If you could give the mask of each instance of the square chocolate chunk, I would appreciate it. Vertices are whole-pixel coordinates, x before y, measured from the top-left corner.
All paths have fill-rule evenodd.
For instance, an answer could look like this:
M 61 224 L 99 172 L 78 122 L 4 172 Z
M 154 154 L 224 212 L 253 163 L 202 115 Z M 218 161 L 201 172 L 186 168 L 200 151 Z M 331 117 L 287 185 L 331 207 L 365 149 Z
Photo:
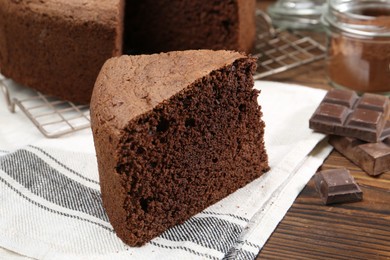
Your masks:
M 332 89 L 326 95 L 312 116 L 309 122 L 309 127 L 313 130 L 327 134 L 332 134 L 341 136 L 357 138 L 367 142 L 378 142 L 390 136 L 390 132 L 383 132 L 385 124 L 390 112 L 390 103 L 389 98 L 381 95 L 365 93 L 360 99 L 356 92 L 348 90 Z
M 338 136 L 330 136 L 329 143 L 339 152 L 343 155 L 361 168 L 367 173 L 372 176 L 376 176 L 382 173 L 390 170 L 390 137 L 381 142 L 373 143 L 369 143 L 353 138 Z
M 328 92 L 324 99 L 324 102 L 329 103 L 338 104 L 347 107 L 353 107 L 353 106 L 359 98 L 356 92 L 350 90 L 346 90 L 334 89 L 333 90 Z
M 371 110 L 382 112 L 382 113 L 385 112 L 389 102 L 387 97 L 383 96 L 378 96 L 377 94 L 373 94 L 367 93 L 362 96 L 358 105 L 358 108 L 365 108 Z
M 351 202 L 361 201 L 363 196 L 362 192 L 360 188 L 355 181 L 353 177 L 347 169 L 343 168 L 344 169 L 336 169 L 326 170 L 316 173 L 314 180 L 316 188 L 320 195 L 322 199 L 324 204 L 342 203 Z

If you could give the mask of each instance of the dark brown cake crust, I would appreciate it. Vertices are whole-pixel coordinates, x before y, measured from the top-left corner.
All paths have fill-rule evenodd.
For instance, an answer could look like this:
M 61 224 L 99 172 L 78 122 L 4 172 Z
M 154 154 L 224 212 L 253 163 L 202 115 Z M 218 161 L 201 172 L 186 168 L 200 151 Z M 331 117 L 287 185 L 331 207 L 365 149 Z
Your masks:
M 141 1 L 137 0 L 129 0 L 126 2 L 125 29 L 125 40 L 124 49 L 130 52 L 143 53 L 152 53 L 178 50 L 203 49 L 211 49 L 216 50 L 221 49 L 242 51 L 250 54 L 255 42 L 255 18 L 256 0 L 230 0 L 226 1 L 214 0 L 203 1 L 185 0 L 178 1 L 166 0 L 145 0 Z
M 89 103 L 96 78 L 102 66 L 107 59 L 122 54 L 122 38 L 123 2 L 119 0 L 92 0 L 86 5 L 85 1 L 71 0 L 52 0 L 43 2 L 38 0 L 26 1 L 20 1 L 0 0 L 0 69 L 2 74 L 24 85 L 35 89 L 45 94 L 55 96 L 65 100 L 81 103 Z
M 125 2 L 127 11 L 126 33 L 132 40 L 126 42 L 126 50 L 139 53 L 189 49 L 229 49 L 249 52 L 254 44 L 255 34 L 255 0 L 204 1 L 182 0 L 178 1 L 124 0 L 36 0 L 22 1 L 0 0 L 0 70 L 3 75 L 17 82 L 46 94 L 77 103 L 89 103 L 96 78 L 104 62 L 109 58 L 122 54 Z
M 132 246 L 140 246 L 171 227 L 182 222 L 255 179 L 269 168 L 263 141 L 264 124 L 261 118 L 261 111 L 257 101 L 258 92 L 254 90 L 252 74 L 255 69 L 255 60 L 234 52 L 220 51 L 188 51 L 148 56 L 126 56 L 109 60 L 104 66 L 96 83 L 91 105 L 91 116 L 94 139 L 97 154 L 103 202 L 112 225 L 120 238 L 126 243 Z M 127 70 L 135 63 L 142 65 L 132 71 Z

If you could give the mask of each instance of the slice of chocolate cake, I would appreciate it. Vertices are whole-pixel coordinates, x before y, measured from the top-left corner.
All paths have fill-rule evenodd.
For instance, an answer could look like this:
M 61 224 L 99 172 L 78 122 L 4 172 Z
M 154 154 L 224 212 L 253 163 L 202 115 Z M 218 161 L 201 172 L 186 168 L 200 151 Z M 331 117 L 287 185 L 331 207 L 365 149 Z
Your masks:
M 230 51 L 219 51 L 199 50 L 135 56 L 124 56 L 109 59 L 103 67 L 96 82 L 91 101 L 91 116 L 93 133 L 97 156 L 103 202 L 111 223 L 119 237 L 126 243 L 132 246 L 140 246 L 171 227 L 182 222 L 255 179 L 269 169 L 263 138 L 264 130 L 261 109 L 257 102 L 258 91 L 254 90 L 252 73 L 256 70 L 255 60 L 239 53 Z

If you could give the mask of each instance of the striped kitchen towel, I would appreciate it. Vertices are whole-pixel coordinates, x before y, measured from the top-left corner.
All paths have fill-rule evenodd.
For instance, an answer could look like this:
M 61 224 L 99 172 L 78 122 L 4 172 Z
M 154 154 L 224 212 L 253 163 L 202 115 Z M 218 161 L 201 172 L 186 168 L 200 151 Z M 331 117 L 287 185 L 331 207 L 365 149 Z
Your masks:
M 308 127 L 308 120 L 324 95 L 324 91 L 272 82 L 256 82 L 256 87 L 262 90 L 259 99 L 267 126 L 265 140 L 270 162 L 271 170 L 258 179 L 194 216 L 181 225 L 177 225 L 140 248 L 128 247 L 117 238 L 113 229 L 109 222 L 101 201 L 96 159 L 94 152 L 91 131 L 85 130 L 73 135 L 57 139 L 44 139 L 24 118 L 9 114 L 5 108 L 0 107 L 0 245 L 0 258 L 25 256 L 38 259 L 254 259 L 261 249 L 298 194 L 321 164 L 332 148 L 324 141 L 324 135 L 312 132 Z M 5 118 L 7 124 L 2 123 Z

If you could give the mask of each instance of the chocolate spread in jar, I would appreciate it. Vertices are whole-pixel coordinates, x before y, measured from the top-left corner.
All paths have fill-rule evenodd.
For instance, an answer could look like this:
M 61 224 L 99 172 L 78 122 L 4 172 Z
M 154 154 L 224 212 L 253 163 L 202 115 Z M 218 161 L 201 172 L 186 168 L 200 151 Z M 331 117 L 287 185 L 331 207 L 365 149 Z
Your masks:
M 327 70 L 328 76 L 332 83 L 337 87 L 342 87 L 352 89 L 359 92 L 390 93 L 390 37 L 368 37 L 365 35 L 346 33 L 342 31 L 332 31 L 330 34 L 328 49 Z M 357 14 L 373 18 L 353 22 L 353 26 L 365 26 L 371 30 L 381 30 L 381 28 L 390 28 L 390 9 L 364 9 Z M 349 23 L 348 19 L 341 22 Z

